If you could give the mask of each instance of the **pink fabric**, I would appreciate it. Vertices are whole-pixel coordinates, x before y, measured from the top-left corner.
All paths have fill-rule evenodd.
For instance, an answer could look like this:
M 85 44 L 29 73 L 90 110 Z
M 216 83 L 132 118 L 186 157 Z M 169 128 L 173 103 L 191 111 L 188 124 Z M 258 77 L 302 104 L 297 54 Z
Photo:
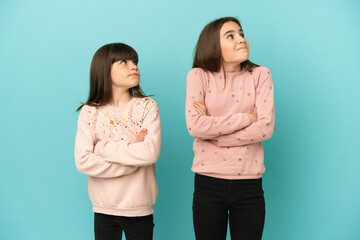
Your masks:
M 100 107 L 83 106 L 78 121 L 78 129 L 75 144 L 75 161 L 78 171 L 88 175 L 88 181 L 89 195 L 93 205 L 94 212 L 122 216 L 143 216 L 152 214 L 158 191 L 155 176 L 155 163 L 160 155 L 161 137 L 160 118 L 157 103 L 149 98 L 133 98 L 125 107 L 120 109 L 107 105 Z M 137 135 L 145 127 L 148 131 L 144 142 L 134 143 Z
M 227 73 L 225 81 L 223 73 L 205 71 L 199 68 L 192 69 L 187 75 L 186 110 L 186 121 L 189 133 L 195 138 L 193 146 L 194 156 L 192 171 L 200 174 L 223 179 L 253 179 L 260 178 L 265 171 L 263 147 L 261 142 L 270 139 L 273 133 L 275 120 L 274 105 L 274 92 L 271 72 L 265 67 L 256 67 L 252 73 L 245 70 L 235 73 Z M 193 101 L 202 101 L 207 107 L 207 116 L 199 116 L 193 105 Z M 258 114 L 258 121 L 251 124 L 247 113 Z

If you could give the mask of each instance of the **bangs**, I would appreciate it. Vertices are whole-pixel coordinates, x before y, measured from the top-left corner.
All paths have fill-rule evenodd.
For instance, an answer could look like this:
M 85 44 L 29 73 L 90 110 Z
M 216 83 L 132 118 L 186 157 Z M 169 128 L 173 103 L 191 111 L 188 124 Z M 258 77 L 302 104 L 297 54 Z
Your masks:
M 125 44 L 121 43 L 114 43 L 112 47 L 111 51 L 113 55 L 112 58 L 112 63 L 122 60 L 131 60 L 136 63 L 138 63 L 138 55 L 136 51 L 131 47 Z

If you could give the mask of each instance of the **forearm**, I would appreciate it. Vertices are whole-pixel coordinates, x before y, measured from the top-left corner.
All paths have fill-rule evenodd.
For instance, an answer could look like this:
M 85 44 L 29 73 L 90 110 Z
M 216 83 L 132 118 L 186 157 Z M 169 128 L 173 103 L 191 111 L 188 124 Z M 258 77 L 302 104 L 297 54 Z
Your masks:
M 125 141 L 116 142 L 108 141 L 103 141 L 98 143 L 95 147 L 99 153 L 99 155 L 105 159 L 106 161 L 123 164 L 123 165 L 140 166 L 146 166 L 150 165 L 155 164 L 160 154 L 161 136 L 157 137 L 147 141 L 135 143 L 129 143 Z
M 259 74 L 258 79 L 258 83 L 256 89 L 257 94 L 255 104 L 256 113 L 258 116 L 258 120 L 250 125 L 250 126 L 239 131 L 237 131 L 232 134 L 225 135 L 218 138 L 218 144 L 221 146 L 239 146 L 251 144 L 264 141 L 270 139 L 273 134 L 274 130 L 275 118 L 274 95 L 272 77 L 269 70 L 266 68 L 262 68 Z
M 75 149 L 75 159 L 76 167 L 78 171 L 89 176 L 100 178 L 111 178 L 118 177 L 130 174 L 137 170 L 138 167 L 130 166 L 126 166 L 116 163 L 107 162 L 102 158 L 94 153 L 84 151 L 80 149 Z
M 102 141 L 97 143 L 95 150 L 99 152 L 99 155 L 107 161 L 112 162 L 119 163 L 124 165 L 137 166 L 146 166 L 154 164 L 158 159 L 160 154 L 161 144 L 161 130 L 160 117 L 157 105 L 154 101 L 153 104 L 146 116 L 143 123 L 143 129 L 146 130 L 146 135 L 143 141 L 134 143 L 130 143 L 126 141 L 112 142 L 114 141 Z
M 190 135 L 195 138 L 206 139 L 211 139 L 224 134 L 229 134 L 241 129 L 250 125 L 250 119 L 246 113 L 239 113 L 229 114 L 225 116 L 212 116 L 211 114 L 208 116 L 199 114 L 194 105 L 196 101 L 205 104 L 206 86 L 206 79 L 202 75 L 201 70 L 196 69 L 192 69 L 189 73 L 187 79 L 186 99 L 185 108 L 185 114 L 187 127 Z
M 271 138 L 273 134 L 274 130 L 274 121 L 270 122 L 268 122 L 264 119 L 265 120 L 260 120 L 250 125 L 250 126 L 239 131 L 237 131 L 231 134 L 221 136 L 217 138 L 217 139 L 219 146 L 226 147 L 241 146 L 265 141 Z
M 212 139 L 218 137 L 222 135 L 229 134 L 246 127 L 250 125 L 250 120 L 249 116 L 245 113 L 238 113 L 232 114 L 225 116 L 201 116 L 197 113 L 193 113 L 193 116 L 189 113 L 186 117 L 186 121 L 188 128 L 189 134 L 195 138 L 206 139 Z M 197 110 L 193 110 L 194 112 Z

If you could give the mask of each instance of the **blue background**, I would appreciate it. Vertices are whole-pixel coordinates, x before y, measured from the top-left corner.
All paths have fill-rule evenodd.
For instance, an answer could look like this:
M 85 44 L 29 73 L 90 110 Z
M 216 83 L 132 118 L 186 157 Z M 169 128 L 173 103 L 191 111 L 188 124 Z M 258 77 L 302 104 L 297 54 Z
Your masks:
M 192 159 L 192 139 L 187 133 L 184 114 L 186 76 L 191 67 L 194 47 L 200 32 L 207 23 L 219 17 L 234 16 L 240 19 L 250 46 L 250 58 L 253 62 L 268 67 L 272 72 L 275 88 L 276 114 L 276 130 L 271 140 L 264 143 L 267 172 L 263 175 L 267 209 L 263 240 L 360 239 L 360 158 L 359 153 L 360 119 L 359 82 L 360 50 L 360 3 L 355 0 L 321 1 L 307 0 L 285 1 L 243 1 L 235 0 L 213 1 L 175 0 L 129 1 L 78 1 L 2 0 L 0 4 L 0 79 L 1 125 L 0 208 L 0 239 L 93 239 L 93 214 L 87 192 L 87 178 L 75 170 L 73 151 L 78 113 L 74 110 L 87 98 L 90 62 L 95 51 L 102 45 L 112 42 L 125 42 L 134 47 L 140 55 L 141 85 L 147 94 L 154 94 L 160 108 L 163 138 L 162 151 L 157 166 L 159 195 L 155 210 L 154 240 L 194 240 L 191 211 L 193 186 Z

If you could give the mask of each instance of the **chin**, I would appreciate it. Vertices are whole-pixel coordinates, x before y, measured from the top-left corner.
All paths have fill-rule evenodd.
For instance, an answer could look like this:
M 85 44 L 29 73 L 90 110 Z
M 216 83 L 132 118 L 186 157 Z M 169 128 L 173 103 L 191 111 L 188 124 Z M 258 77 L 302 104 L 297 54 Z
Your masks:
M 133 88 L 139 86 L 139 82 L 137 82 L 137 83 L 131 86 L 131 88 Z
M 139 79 L 134 79 L 131 83 L 131 85 L 135 85 L 135 86 L 139 85 Z
M 241 60 L 241 64 L 242 63 L 248 60 L 249 59 L 248 55 L 247 57 L 243 57 Z

